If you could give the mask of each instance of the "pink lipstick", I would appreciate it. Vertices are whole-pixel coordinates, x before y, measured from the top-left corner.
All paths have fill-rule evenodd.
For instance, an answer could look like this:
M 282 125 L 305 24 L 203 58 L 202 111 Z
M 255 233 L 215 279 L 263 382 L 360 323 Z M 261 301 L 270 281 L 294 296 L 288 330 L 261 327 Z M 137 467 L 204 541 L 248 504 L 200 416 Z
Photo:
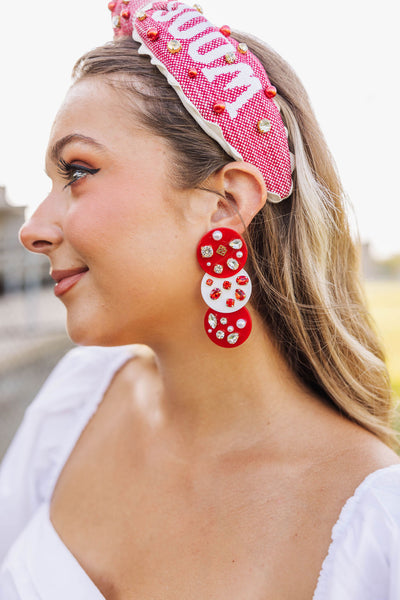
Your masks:
M 85 274 L 89 270 L 88 267 L 82 267 L 80 268 L 64 270 L 55 270 L 51 272 L 51 276 L 56 282 L 54 292 L 57 297 L 61 296 L 74 286 Z

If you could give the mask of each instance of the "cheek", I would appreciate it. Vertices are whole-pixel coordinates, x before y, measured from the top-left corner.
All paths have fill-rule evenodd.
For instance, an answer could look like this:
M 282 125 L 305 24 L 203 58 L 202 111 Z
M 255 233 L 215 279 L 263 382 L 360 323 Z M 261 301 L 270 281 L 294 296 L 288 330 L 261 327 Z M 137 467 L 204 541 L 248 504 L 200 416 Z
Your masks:
M 72 204 L 63 224 L 64 234 L 66 239 L 78 253 L 98 259 L 107 252 L 116 248 L 134 232 L 135 224 L 134 212 L 128 203 L 114 203 L 110 197 L 102 198 L 97 195 L 94 199 L 87 198 Z
M 202 274 L 198 266 L 196 256 L 196 246 L 182 223 L 171 208 L 171 201 L 156 193 L 151 197 L 136 194 L 120 193 L 117 198 L 115 190 L 113 196 L 103 189 L 72 205 L 65 223 L 65 232 L 70 244 L 92 271 L 91 282 L 104 299 L 113 306 L 117 300 L 121 304 L 126 297 L 135 302 L 152 304 L 173 299 L 175 303 L 184 298 L 200 285 Z

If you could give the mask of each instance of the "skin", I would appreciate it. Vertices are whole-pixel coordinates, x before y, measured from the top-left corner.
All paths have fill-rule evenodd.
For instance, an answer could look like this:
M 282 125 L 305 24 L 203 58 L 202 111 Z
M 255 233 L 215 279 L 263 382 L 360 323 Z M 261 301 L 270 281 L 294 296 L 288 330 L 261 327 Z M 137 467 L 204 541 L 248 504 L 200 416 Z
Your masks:
M 52 269 L 90 268 L 83 278 L 61 298 L 67 309 L 67 327 L 73 341 L 86 345 L 142 344 L 114 378 L 97 411 L 82 434 L 63 469 L 51 501 L 51 522 L 66 546 L 108 600 L 135 598 L 174 599 L 311 599 L 320 568 L 329 546 L 331 530 L 346 500 L 369 472 L 398 462 L 397 456 L 375 437 L 339 415 L 297 380 L 275 348 L 272 339 L 251 307 L 254 328 L 248 341 L 238 349 L 224 350 L 210 343 L 202 328 L 205 306 L 198 291 L 203 274 L 194 255 L 198 240 L 212 227 L 231 227 L 240 233 L 267 201 L 263 177 L 253 165 L 233 162 L 211 177 L 206 186 L 233 199 L 237 210 L 215 193 L 174 189 L 168 176 L 173 160 L 165 141 L 144 131 L 127 113 L 119 95 L 99 79 L 87 79 L 72 86 L 57 116 L 50 137 L 46 168 L 53 185 L 50 193 L 21 231 L 21 242 L 30 250 L 48 255 Z M 51 151 L 60 139 L 77 134 L 96 139 L 97 146 L 74 139 L 61 150 L 62 159 L 98 170 L 66 187 Z

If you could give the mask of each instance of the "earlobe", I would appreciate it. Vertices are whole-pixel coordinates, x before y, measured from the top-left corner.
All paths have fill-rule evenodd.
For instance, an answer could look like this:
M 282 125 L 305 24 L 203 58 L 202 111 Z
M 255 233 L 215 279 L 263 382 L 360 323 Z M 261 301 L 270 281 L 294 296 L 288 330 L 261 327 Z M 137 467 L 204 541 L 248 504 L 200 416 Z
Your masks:
M 267 191 L 264 179 L 260 171 L 254 165 L 247 163 L 238 161 L 229 163 L 214 175 L 213 185 L 221 192 L 221 199 L 216 210 L 212 216 L 212 225 L 215 227 L 226 227 L 234 229 L 240 233 L 247 227 L 254 217 L 264 207 L 267 197 Z

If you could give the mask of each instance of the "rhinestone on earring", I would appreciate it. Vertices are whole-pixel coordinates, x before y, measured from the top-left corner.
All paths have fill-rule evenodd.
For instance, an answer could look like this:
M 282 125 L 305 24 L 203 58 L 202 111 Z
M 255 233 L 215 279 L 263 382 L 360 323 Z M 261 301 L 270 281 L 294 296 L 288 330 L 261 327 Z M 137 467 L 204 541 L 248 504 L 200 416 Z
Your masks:
M 224 348 L 231 348 L 239 346 L 246 341 L 250 334 L 252 326 L 250 313 L 245 307 L 251 295 L 252 287 L 249 275 L 243 268 L 247 260 L 248 252 L 245 241 L 236 231 L 225 227 L 212 230 L 203 236 L 197 248 L 197 258 L 201 267 L 205 272 L 201 285 L 201 292 L 203 299 L 209 308 L 205 316 L 204 323 L 205 330 L 209 338 L 216 344 Z

